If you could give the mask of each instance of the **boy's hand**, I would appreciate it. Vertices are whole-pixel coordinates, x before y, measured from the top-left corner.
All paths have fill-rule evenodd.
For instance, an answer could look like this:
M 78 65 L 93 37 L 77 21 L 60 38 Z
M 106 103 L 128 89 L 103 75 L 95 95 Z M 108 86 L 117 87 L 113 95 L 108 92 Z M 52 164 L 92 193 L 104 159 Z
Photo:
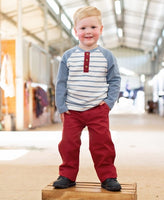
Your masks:
M 60 118 L 63 124 L 64 121 L 64 113 L 62 113 L 60 114 Z
M 102 105 L 107 103 L 103 101 L 99 104 L 101 106 Z M 109 110 L 110 112 L 110 107 Z
M 61 118 L 62 123 L 64 123 L 64 113 L 61 113 L 60 116 L 60 120 Z M 70 114 L 70 112 L 69 111 L 65 112 L 65 113 Z
M 99 105 L 101 106 L 102 105 L 106 102 L 102 101 Z

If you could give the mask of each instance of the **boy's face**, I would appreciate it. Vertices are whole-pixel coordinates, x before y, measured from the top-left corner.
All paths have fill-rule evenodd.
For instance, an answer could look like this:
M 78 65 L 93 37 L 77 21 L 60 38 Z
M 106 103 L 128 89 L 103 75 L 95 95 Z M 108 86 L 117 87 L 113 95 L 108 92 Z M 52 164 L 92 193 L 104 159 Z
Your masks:
M 87 17 L 82 19 L 78 21 L 77 22 L 75 28 L 74 28 L 76 36 L 77 36 L 79 40 L 79 44 L 80 48 L 84 49 L 85 50 L 89 50 L 97 47 L 97 42 L 99 38 L 102 33 L 103 26 L 100 23 L 98 19 L 98 17 L 94 16 L 90 16 L 92 17 Z

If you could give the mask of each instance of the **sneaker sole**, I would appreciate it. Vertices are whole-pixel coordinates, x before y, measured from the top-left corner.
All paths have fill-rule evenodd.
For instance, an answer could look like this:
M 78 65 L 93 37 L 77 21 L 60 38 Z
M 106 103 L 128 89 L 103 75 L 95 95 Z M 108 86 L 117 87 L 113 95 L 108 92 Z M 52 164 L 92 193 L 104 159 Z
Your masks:
M 64 189 L 75 186 L 76 184 L 77 183 L 72 183 L 66 186 L 64 185 L 55 185 L 54 183 L 53 187 L 56 189 Z
M 101 185 L 101 187 L 109 191 L 114 191 L 112 192 L 116 191 L 120 191 L 121 189 L 121 187 L 115 188 L 111 187 L 107 187 L 103 185 Z

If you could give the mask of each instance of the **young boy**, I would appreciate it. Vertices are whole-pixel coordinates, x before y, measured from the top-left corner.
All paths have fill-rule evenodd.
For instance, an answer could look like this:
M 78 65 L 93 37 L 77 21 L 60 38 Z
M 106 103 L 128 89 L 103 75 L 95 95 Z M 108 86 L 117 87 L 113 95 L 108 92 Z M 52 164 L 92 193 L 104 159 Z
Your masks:
M 56 188 L 66 188 L 74 186 L 79 168 L 79 154 L 81 142 L 80 138 L 82 130 L 87 126 L 89 133 L 89 147 L 92 157 L 97 175 L 101 182 L 101 186 L 106 189 L 112 191 L 120 191 L 121 187 L 117 180 L 117 176 L 116 169 L 114 165 L 115 153 L 115 149 L 111 137 L 109 129 L 109 113 L 118 97 L 120 86 L 120 76 L 116 60 L 109 50 L 103 48 L 96 44 L 102 32 L 103 28 L 101 20 L 101 13 L 97 8 L 90 6 L 77 9 L 74 15 L 74 27 L 75 33 L 79 40 L 79 45 L 65 52 L 62 58 L 58 74 L 56 89 L 56 104 L 61 116 L 61 119 L 63 123 L 63 130 L 62 139 L 59 145 L 59 151 L 63 162 L 59 168 L 60 177 L 52 184 Z

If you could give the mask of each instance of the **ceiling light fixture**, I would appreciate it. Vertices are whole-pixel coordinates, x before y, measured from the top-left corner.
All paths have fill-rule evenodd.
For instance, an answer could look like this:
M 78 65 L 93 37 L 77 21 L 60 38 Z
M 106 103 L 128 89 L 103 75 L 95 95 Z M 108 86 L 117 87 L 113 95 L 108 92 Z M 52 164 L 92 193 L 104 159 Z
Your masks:
M 69 20 L 68 19 L 65 14 L 62 14 L 61 17 L 62 22 L 63 22 L 68 29 L 71 29 L 71 24 Z
M 117 31 L 119 38 L 122 38 L 123 36 L 123 32 L 122 28 L 118 28 Z
M 53 0 L 47 0 L 47 2 L 49 5 L 58 16 L 59 13 L 59 7 L 55 1 Z
M 164 37 L 164 28 L 162 32 L 162 37 Z
M 121 4 L 120 0 L 116 0 L 115 3 L 115 10 L 117 15 L 120 15 L 121 13 Z
M 144 83 L 146 79 L 144 74 L 141 74 L 140 79 L 142 83 Z
M 162 61 L 161 64 L 162 67 L 164 67 L 164 61 Z
M 158 49 L 158 47 L 156 45 L 154 48 L 154 52 L 157 53 Z
M 162 43 L 162 39 L 161 36 L 158 40 L 157 44 L 158 44 L 159 47 Z

